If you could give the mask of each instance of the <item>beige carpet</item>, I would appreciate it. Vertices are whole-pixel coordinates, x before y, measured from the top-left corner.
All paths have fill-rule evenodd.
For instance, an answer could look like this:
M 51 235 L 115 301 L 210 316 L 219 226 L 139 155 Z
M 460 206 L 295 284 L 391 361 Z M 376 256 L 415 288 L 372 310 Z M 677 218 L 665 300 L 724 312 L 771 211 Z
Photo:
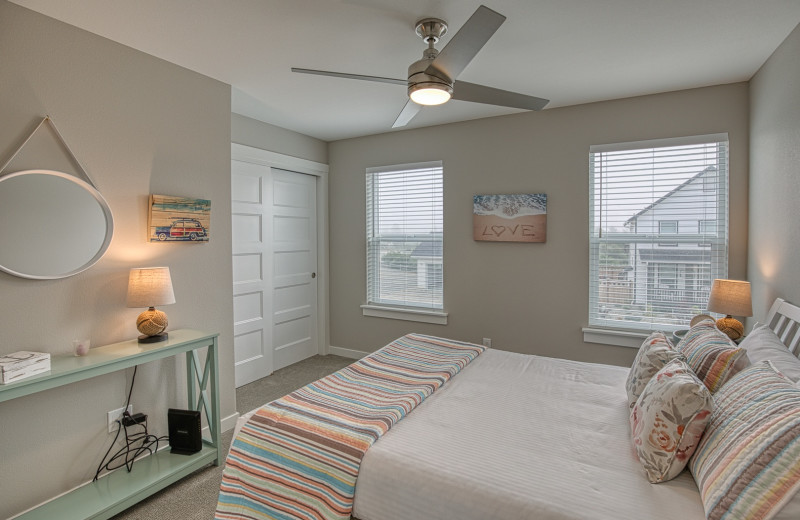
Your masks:
M 116 520 L 181 520 L 185 519 L 198 520 L 213 520 L 223 465 L 217 467 L 211 466 L 198 471 L 112 518 Z M 270 376 L 236 389 L 237 409 L 238 413 L 245 413 L 352 363 L 352 359 L 329 355 L 313 357 L 275 372 Z M 232 438 L 232 430 L 222 434 L 223 452 L 227 454 Z

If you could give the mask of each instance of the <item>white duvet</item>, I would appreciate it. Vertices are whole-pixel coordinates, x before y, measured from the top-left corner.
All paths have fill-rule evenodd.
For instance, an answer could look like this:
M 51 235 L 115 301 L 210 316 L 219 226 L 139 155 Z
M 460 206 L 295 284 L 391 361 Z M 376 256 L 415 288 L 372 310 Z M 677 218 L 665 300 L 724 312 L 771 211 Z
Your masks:
M 625 382 L 628 369 L 488 350 L 396 425 L 369 449 L 362 461 L 356 488 L 353 516 L 361 520 L 486 520 L 490 519 L 701 520 L 705 518 L 697 487 L 687 471 L 671 482 L 654 485 L 649 483 L 631 448 Z

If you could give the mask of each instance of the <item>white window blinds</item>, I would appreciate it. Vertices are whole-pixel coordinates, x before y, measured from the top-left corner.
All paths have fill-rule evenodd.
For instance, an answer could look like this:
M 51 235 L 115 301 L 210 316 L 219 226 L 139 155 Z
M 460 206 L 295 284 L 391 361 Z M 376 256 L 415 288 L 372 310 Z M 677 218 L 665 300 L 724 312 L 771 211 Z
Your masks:
M 727 278 L 728 236 L 728 144 L 727 133 L 703 136 L 590 147 L 590 250 L 589 325 L 627 329 L 670 330 L 686 327 L 693 316 L 706 311 L 711 282 L 716 278 Z
M 366 179 L 367 239 L 367 303 L 426 309 L 443 309 L 443 171 L 441 161 L 367 169 Z

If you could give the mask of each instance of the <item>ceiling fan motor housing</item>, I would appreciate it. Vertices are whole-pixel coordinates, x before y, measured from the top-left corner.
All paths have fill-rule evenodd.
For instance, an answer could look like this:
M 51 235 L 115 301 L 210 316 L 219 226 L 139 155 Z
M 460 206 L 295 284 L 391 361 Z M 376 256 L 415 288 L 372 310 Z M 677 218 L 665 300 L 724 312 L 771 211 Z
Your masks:
M 432 75 L 425 72 L 440 52 L 432 46 L 447 32 L 447 23 L 441 19 L 433 18 L 426 18 L 417 22 L 415 29 L 417 34 L 428 44 L 428 48 L 423 52 L 423 58 L 411 64 L 408 69 L 408 91 L 409 97 L 413 92 L 423 89 L 430 88 L 445 91 L 452 97 L 453 91 L 453 80 L 443 73 Z
M 427 74 L 426 71 L 438 53 L 434 48 L 432 53 L 426 50 L 425 54 L 433 54 L 431 57 L 426 56 L 410 65 L 408 69 L 408 90 L 409 96 L 413 91 L 425 88 L 435 88 L 448 91 L 451 96 L 453 92 L 453 80 L 449 78 L 443 73 L 439 76 Z

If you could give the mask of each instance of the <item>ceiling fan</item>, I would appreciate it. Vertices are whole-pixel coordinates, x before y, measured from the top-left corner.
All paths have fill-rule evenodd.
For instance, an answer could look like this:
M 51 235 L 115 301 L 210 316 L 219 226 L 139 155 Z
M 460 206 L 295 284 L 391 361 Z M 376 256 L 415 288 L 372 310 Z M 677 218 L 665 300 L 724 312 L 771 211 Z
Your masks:
M 291 68 L 292 72 L 396 84 L 407 86 L 409 100 L 391 127 L 395 128 L 405 126 L 421 110 L 423 105 L 439 105 L 453 99 L 530 110 L 541 110 L 549 100 L 463 81 L 455 80 L 507 18 L 482 4 L 440 52 L 434 46 L 446 32 L 448 27 L 446 21 L 436 18 L 426 18 L 416 22 L 415 32 L 429 46 L 423 53 L 423 58 L 409 65 L 407 80 L 300 68 Z

